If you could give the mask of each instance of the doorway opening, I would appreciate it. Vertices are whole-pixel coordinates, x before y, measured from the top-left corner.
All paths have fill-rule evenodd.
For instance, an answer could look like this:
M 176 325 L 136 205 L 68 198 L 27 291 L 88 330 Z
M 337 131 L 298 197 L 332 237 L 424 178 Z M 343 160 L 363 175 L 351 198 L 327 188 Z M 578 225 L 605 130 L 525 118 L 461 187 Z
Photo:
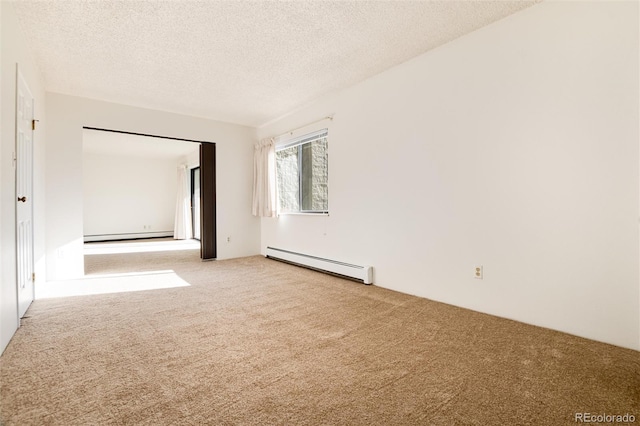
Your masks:
M 200 249 L 202 259 L 215 258 L 216 237 L 215 232 L 215 189 L 206 193 L 202 191 L 202 168 L 207 169 L 215 175 L 215 157 L 202 165 L 202 145 L 207 145 L 207 150 L 215 150 L 215 143 L 88 127 L 83 127 L 83 140 L 84 238 L 86 255 L 102 253 Z M 213 253 L 209 250 L 203 255 L 202 243 L 214 248 Z M 180 228 L 181 218 L 188 220 L 189 227 Z M 209 221 L 206 234 L 201 224 L 205 219 Z M 205 204 L 210 207 L 204 212 Z

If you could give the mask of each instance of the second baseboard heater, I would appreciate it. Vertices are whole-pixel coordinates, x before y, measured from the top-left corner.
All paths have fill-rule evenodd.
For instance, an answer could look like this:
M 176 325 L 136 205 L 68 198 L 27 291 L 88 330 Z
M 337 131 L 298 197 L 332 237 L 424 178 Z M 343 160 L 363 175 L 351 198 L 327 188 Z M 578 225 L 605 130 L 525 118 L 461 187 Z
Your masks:
M 174 233 L 173 231 L 158 231 L 156 232 L 128 233 L 122 233 L 91 235 L 84 235 L 84 242 L 96 242 L 113 241 L 126 240 L 145 239 L 152 238 L 169 237 L 173 237 Z
M 291 263 L 301 266 L 357 280 L 367 284 L 372 284 L 373 280 L 373 268 L 370 266 L 360 266 L 342 262 L 299 253 L 270 247 L 266 248 L 266 257 Z

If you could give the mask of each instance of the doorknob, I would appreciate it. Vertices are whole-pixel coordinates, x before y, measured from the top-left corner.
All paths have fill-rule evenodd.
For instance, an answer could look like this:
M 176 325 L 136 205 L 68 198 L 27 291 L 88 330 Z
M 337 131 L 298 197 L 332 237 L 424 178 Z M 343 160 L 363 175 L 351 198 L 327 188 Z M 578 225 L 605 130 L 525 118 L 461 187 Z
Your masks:
M 25 202 L 27 201 L 27 197 L 25 196 L 21 197 L 18 197 L 18 201 Z

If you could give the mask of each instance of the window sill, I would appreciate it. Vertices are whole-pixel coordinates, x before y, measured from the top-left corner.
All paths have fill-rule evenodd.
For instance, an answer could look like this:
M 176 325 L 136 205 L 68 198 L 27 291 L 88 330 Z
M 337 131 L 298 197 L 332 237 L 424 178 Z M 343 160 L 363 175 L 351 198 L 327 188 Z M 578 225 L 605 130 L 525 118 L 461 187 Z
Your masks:
M 329 216 L 329 212 L 323 213 L 314 213 L 308 212 L 310 213 L 304 212 L 278 212 L 277 214 L 278 218 L 280 216 L 290 215 L 295 216 Z

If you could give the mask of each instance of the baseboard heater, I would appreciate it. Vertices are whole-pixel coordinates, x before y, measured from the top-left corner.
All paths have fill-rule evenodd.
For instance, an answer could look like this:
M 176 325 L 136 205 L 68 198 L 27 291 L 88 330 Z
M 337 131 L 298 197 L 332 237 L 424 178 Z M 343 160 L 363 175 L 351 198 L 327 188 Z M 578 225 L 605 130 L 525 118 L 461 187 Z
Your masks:
M 370 266 L 360 266 L 342 262 L 299 253 L 270 247 L 266 248 L 266 257 L 272 259 L 279 260 L 316 270 L 344 277 L 368 284 L 372 284 L 373 280 L 373 268 Z
M 174 234 L 173 231 L 159 231 L 155 232 L 132 233 L 112 234 L 88 235 L 84 235 L 84 242 L 93 242 L 114 241 L 125 240 L 146 239 L 150 238 L 173 237 Z

